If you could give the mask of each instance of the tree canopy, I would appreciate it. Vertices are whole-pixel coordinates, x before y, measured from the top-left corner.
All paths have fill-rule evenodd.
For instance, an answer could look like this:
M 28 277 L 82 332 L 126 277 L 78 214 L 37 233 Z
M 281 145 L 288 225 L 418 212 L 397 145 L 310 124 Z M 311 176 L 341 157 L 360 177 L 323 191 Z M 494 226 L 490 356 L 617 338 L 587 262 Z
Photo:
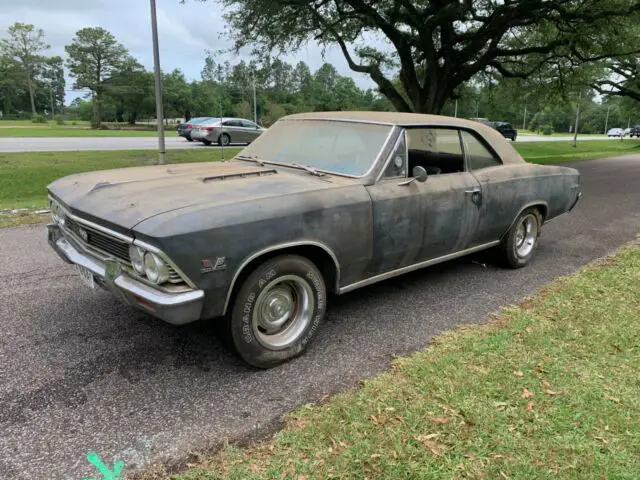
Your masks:
M 71 44 L 65 47 L 68 56 L 67 65 L 71 71 L 71 76 L 75 78 L 74 88 L 85 88 L 91 90 L 94 96 L 94 112 L 93 123 L 95 127 L 99 127 L 101 122 L 101 111 L 102 97 L 105 90 L 105 82 L 112 74 L 118 71 L 129 58 L 127 49 L 118 42 L 111 33 L 100 27 L 84 28 L 77 32 Z
M 478 0 L 310 0 L 221 0 L 227 9 L 225 16 L 237 49 L 252 45 L 256 53 L 268 55 L 275 51 L 286 52 L 297 49 L 312 39 L 327 47 L 339 47 L 352 70 L 368 75 L 397 110 L 438 114 L 458 87 L 483 72 L 495 72 L 506 77 L 526 78 L 545 65 L 555 62 L 569 61 L 573 64 L 582 64 L 629 53 L 620 51 L 619 32 L 615 27 L 616 22 L 639 18 L 640 3 L 635 0 Z M 633 51 L 640 52 L 640 46 L 636 45 Z

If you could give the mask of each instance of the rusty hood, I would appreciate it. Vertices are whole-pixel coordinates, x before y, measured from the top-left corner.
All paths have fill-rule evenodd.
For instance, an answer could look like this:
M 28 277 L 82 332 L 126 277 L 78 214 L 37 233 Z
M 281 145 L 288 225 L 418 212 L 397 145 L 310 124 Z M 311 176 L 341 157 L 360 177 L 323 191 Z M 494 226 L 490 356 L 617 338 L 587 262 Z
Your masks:
M 49 193 L 61 202 L 75 214 L 100 222 L 104 222 L 126 229 L 132 229 L 141 222 L 160 214 L 198 205 L 214 207 L 235 203 L 254 201 L 271 197 L 332 188 L 356 181 L 350 179 L 332 176 L 316 177 L 304 171 L 270 165 L 262 166 L 238 160 L 226 162 L 197 163 L 139 167 L 91 172 L 68 176 L 55 181 L 48 186 Z

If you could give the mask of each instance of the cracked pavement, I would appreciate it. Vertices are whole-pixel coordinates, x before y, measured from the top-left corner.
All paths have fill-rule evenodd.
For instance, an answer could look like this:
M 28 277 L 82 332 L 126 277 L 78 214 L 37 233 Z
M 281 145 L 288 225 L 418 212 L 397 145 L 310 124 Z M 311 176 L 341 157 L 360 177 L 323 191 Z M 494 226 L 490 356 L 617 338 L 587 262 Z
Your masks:
M 107 463 L 123 458 L 127 475 L 156 462 L 180 463 L 191 452 L 213 448 L 222 441 L 258 436 L 274 429 L 281 415 L 297 406 L 353 386 L 387 368 L 393 355 L 406 355 L 426 346 L 434 335 L 458 325 L 483 322 L 488 314 L 501 306 L 514 303 L 560 275 L 572 273 L 586 263 L 637 237 L 640 227 L 640 155 L 573 164 L 583 173 L 584 197 L 574 211 L 548 224 L 543 230 L 539 249 L 529 267 L 516 271 L 478 265 L 484 258 L 464 258 L 400 277 L 333 299 L 325 323 L 305 356 L 269 371 L 252 370 L 222 347 L 213 321 L 175 328 L 118 303 L 107 292 L 94 293 L 82 286 L 73 267 L 63 263 L 47 245 L 44 226 L 0 230 L 0 432 L 0 479 L 75 479 L 97 473 L 85 458 L 88 451 L 97 451 Z

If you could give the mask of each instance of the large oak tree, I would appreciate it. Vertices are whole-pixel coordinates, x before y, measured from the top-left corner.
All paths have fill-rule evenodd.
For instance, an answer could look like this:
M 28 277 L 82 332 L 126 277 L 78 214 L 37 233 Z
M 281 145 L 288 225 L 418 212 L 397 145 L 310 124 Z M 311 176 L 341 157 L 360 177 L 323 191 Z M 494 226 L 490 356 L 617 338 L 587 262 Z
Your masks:
M 638 16 L 640 3 L 636 0 L 312 0 L 221 0 L 228 10 L 225 16 L 237 49 L 252 45 L 257 53 L 290 52 L 313 40 L 326 47 L 338 47 L 352 70 L 369 75 L 397 110 L 438 114 L 457 88 L 481 72 L 491 71 L 507 77 L 527 77 L 549 63 L 561 59 L 572 65 L 604 59 L 624 54 L 615 40 L 615 22 Z

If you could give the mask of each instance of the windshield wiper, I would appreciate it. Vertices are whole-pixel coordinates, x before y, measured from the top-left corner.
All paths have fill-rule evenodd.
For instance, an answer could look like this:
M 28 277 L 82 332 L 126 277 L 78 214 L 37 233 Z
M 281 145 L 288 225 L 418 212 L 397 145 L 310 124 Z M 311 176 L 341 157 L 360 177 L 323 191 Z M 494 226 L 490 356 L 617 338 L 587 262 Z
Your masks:
M 325 176 L 326 174 L 317 170 L 316 168 L 309 166 L 299 164 L 295 163 L 292 163 L 288 165 L 290 166 L 300 168 L 308 172 L 313 175 L 318 176 Z
M 235 158 L 239 158 L 238 159 L 251 161 L 261 166 L 265 166 L 265 161 L 261 160 L 255 155 L 245 155 L 239 154 L 241 155 L 236 155 Z

